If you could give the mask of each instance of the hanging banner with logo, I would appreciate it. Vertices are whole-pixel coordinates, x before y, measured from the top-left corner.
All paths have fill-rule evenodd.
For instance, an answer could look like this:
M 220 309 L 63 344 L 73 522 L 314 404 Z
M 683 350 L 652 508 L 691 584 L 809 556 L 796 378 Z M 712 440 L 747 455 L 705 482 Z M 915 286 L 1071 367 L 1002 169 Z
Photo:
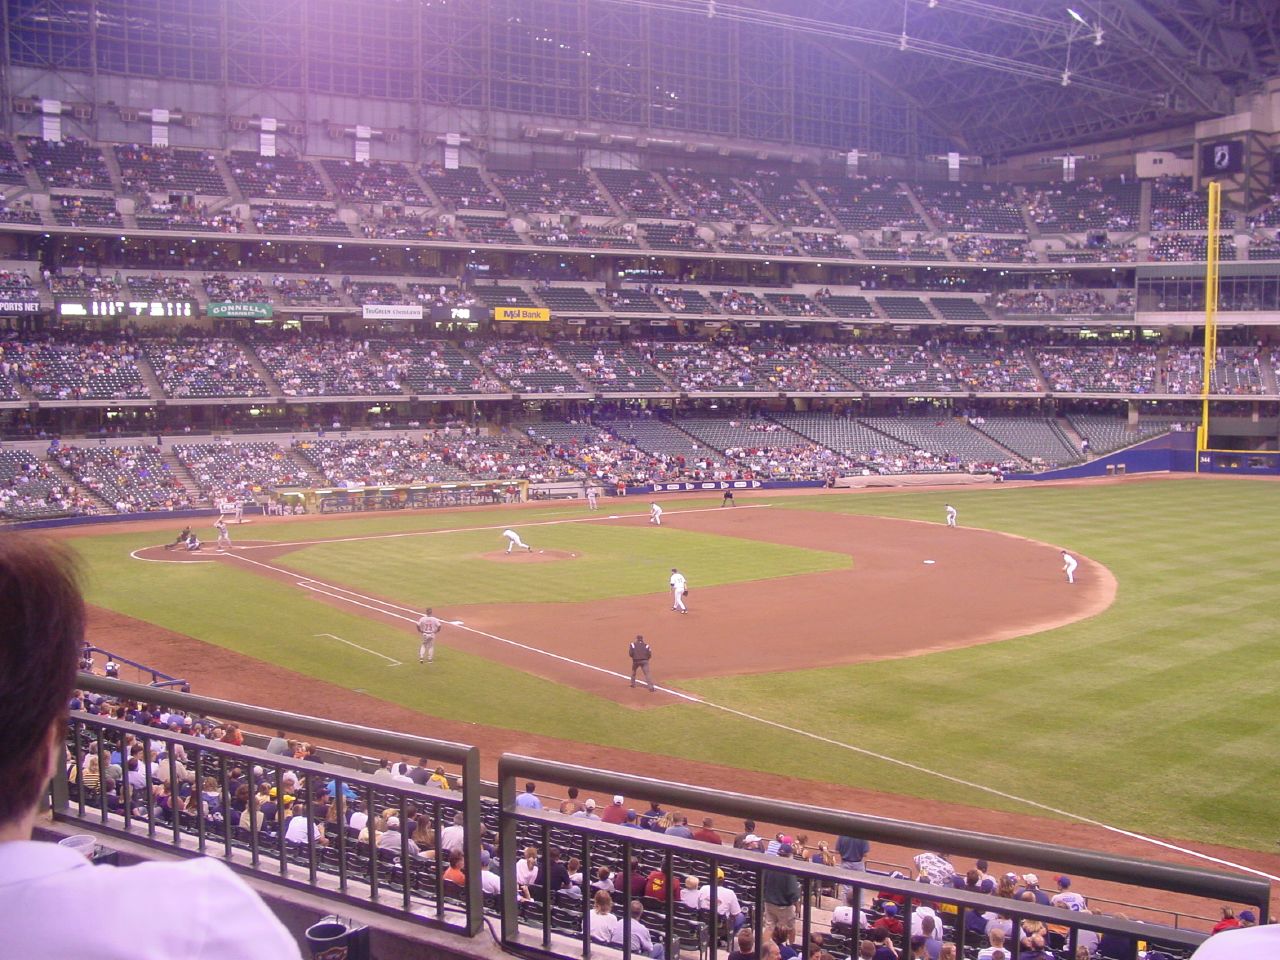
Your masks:
M 550 310 L 545 308 L 511 307 L 502 306 L 494 308 L 494 322 L 550 322 Z
M 362 316 L 364 320 L 419 321 L 424 319 L 424 309 L 423 305 L 379 304 L 364 304 L 362 308 Z
M 264 157 L 275 157 L 277 153 L 276 133 L 277 127 L 277 122 L 275 118 L 263 117 L 260 121 L 260 155 Z
M 255 302 L 209 302 L 206 312 L 209 317 L 224 318 L 249 319 L 268 319 L 272 317 L 274 312 L 273 305 L 269 303 Z

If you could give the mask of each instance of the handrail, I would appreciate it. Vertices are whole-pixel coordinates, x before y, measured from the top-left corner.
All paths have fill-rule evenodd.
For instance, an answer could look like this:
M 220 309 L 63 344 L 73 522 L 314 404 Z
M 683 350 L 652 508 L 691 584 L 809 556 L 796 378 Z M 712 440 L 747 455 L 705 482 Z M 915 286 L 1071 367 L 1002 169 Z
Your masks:
M 457 765 L 462 770 L 461 805 L 464 822 L 464 858 L 468 864 L 479 864 L 481 848 L 481 786 L 479 750 L 473 746 L 384 730 L 164 689 L 82 673 L 76 679 L 80 688 L 121 698 L 176 707 L 187 712 L 276 729 L 288 729 L 312 738 L 333 740 L 384 752 L 416 756 L 437 756 Z M 468 936 L 478 935 L 483 921 L 479 906 L 483 900 L 479 870 L 466 871 L 466 898 L 468 905 Z M 216 745 L 211 742 L 132 724 L 147 738 L 193 744 L 204 751 Z M 67 785 L 64 777 L 54 777 L 54 810 L 67 808 Z M 329 779 L 334 776 L 333 768 L 290 759 L 289 768 L 309 769 Z M 394 784 L 384 785 L 408 793 L 408 785 Z M 341 778 L 362 781 L 358 772 Z M 106 718 L 91 717 L 96 722 Z
M 1260 922 L 1266 922 L 1271 886 L 1260 878 L 1117 855 L 1109 855 L 1044 843 L 909 822 L 724 791 L 507 753 L 499 759 L 499 788 L 504 812 L 513 809 L 515 778 L 538 779 L 654 799 L 718 813 L 750 817 L 767 822 L 784 823 L 796 829 L 819 830 L 924 850 L 943 851 L 1056 871 L 1072 872 L 1093 878 L 1245 904 L 1260 910 Z
M 178 685 L 182 686 L 182 692 L 190 692 L 189 682 L 184 679 L 171 676 L 151 667 L 129 658 L 117 655 L 105 648 L 94 645 L 84 647 L 83 653 L 105 653 L 109 660 L 132 667 L 141 673 L 150 674 L 152 678 L 150 686 L 154 688 Z

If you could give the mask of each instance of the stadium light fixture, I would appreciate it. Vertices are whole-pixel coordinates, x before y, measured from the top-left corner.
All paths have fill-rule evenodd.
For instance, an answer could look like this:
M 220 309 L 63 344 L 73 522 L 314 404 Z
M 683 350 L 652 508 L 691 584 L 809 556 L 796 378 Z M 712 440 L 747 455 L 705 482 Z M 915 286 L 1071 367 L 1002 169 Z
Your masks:
M 1068 14 L 1077 22 L 1086 27 L 1090 26 L 1087 21 L 1082 15 L 1072 8 L 1067 8 Z

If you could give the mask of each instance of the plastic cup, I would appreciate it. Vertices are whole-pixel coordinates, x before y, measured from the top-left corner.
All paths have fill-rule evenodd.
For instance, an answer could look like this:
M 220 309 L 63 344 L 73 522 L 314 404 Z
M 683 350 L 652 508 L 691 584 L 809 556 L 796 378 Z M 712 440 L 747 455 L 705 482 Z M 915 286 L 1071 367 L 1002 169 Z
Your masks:
M 92 860 L 97 844 L 97 838 L 92 835 L 82 834 L 69 836 L 59 841 L 59 845 L 80 853 L 88 859 Z

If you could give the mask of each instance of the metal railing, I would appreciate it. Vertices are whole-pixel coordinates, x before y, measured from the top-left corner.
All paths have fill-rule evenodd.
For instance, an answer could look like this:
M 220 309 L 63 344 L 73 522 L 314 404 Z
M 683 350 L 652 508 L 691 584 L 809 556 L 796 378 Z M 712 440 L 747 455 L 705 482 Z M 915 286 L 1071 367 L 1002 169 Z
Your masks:
M 710 886 L 708 904 L 718 904 L 721 874 L 739 877 L 738 896 L 753 908 L 752 922 L 757 945 L 765 931 L 767 874 L 790 873 L 798 879 L 803 893 L 796 905 L 802 945 L 820 925 L 815 917 L 813 892 L 821 888 L 854 891 L 860 905 L 865 891 L 903 901 L 902 922 L 909 937 L 913 912 L 922 904 L 940 904 L 957 917 L 953 937 L 960 953 L 978 940 L 965 921 L 970 911 L 998 913 L 1012 920 L 1015 933 L 1023 919 L 1067 929 L 1065 955 L 1073 957 L 1081 931 L 1115 935 L 1127 944 L 1125 960 L 1136 959 L 1139 940 L 1159 943 L 1188 953 L 1206 937 L 1203 933 L 1067 910 L 979 893 L 775 857 L 516 806 L 517 785 L 530 780 L 640 797 L 677 806 L 920 849 L 955 853 L 1154 889 L 1249 905 L 1266 918 L 1270 886 L 1262 879 L 826 809 L 521 756 L 504 755 L 499 762 L 500 838 L 503 901 L 501 942 L 510 951 L 535 956 L 591 957 L 593 950 L 611 956 L 616 952 L 592 941 L 589 895 L 592 866 L 601 862 L 619 866 L 629 908 L 637 862 L 662 871 L 665 902 L 647 904 L 666 944 L 696 948 L 700 958 L 716 959 L 726 926 L 717 909 L 682 916 L 676 887 L 680 874 L 691 873 Z M 551 864 L 552 847 L 571 851 L 581 861 L 583 895 L 576 900 L 545 890 L 531 900 L 520 900 L 514 879 L 518 845 L 531 840 L 540 851 L 542 865 Z M 622 909 L 620 950 L 625 958 L 632 956 L 632 910 Z M 864 932 L 854 922 L 843 951 L 855 957 Z M 1022 951 L 1016 935 L 1010 941 L 1010 956 L 1015 960 Z
M 677 879 L 696 875 L 706 884 L 706 907 L 720 904 L 721 886 L 736 890 L 758 944 L 766 931 L 767 889 L 786 873 L 799 882 L 796 920 L 803 945 L 821 931 L 833 957 L 855 956 L 865 933 L 858 925 L 836 931 L 819 896 L 851 893 L 855 912 L 877 897 L 899 900 L 906 932 L 923 904 L 936 904 L 960 953 L 978 940 L 968 921 L 973 911 L 999 913 L 1017 925 L 1031 919 L 1066 931 L 1063 944 L 1072 956 L 1082 931 L 1118 935 L 1133 960 L 1140 939 L 1188 953 L 1205 937 L 1200 932 L 1071 911 L 959 889 L 777 857 L 515 805 L 517 786 L 527 780 L 655 800 L 662 804 L 915 849 L 941 851 L 1252 907 L 1266 922 L 1271 888 L 1262 879 L 862 815 L 514 755 L 500 757 L 496 801 L 480 778 L 477 748 L 81 674 L 83 690 L 371 751 L 374 755 L 431 756 L 462 770 L 461 791 L 436 790 L 369 775 L 348 766 L 305 761 L 78 711 L 69 719 L 70 775 L 53 778 L 54 818 L 186 855 L 209 854 L 263 878 L 467 936 L 479 934 L 486 911 L 501 917 L 501 945 L 515 954 L 589 958 L 594 951 L 630 958 L 635 923 L 645 923 L 672 959 L 679 948 L 711 960 L 726 950 L 737 923 L 717 909 L 684 909 Z M 605 863 L 623 890 L 619 943 L 613 947 L 591 940 L 591 877 Z M 372 825 L 379 809 L 391 809 L 403 826 L 398 841 L 381 850 L 374 833 L 363 842 L 346 823 L 348 812 L 364 809 Z M 460 816 L 466 883 L 455 888 L 444 879 L 444 829 Z M 501 894 L 486 901 L 482 888 L 481 850 L 486 825 L 497 831 Z M 579 895 L 551 889 L 546 879 L 560 852 L 579 859 Z M 515 882 L 519 848 L 535 847 L 541 881 L 523 889 Z M 432 846 L 416 855 L 409 841 L 410 819 L 423 814 L 433 830 Z M 663 880 L 659 900 L 637 895 L 640 875 Z M 116 791 L 102 789 L 113 752 L 122 766 Z M 89 753 L 98 757 L 99 788 L 84 776 Z M 296 819 L 288 815 L 284 799 L 295 788 Z M 1009 953 L 1016 960 L 1022 949 L 1014 936 Z M 631 900 L 640 899 L 642 912 L 632 919 Z M 274 796 L 259 796 L 258 785 L 274 789 Z
M 443 876 L 447 852 L 442 845 L 443 829 L 460 819 L 463 830 L 462 851 L 465 862 L 479 864 L 482 835 L 479 754 L 473 747 L 80 674 L 80 688 L 125 699 L 177 708 L 186 713 L 295 732 L 306 737 L 342 742 L 383 753 L 439 757 L 462 769 L 461 791 L 443 791 L 368 776 L 357 771 L 286 757 L 84 712 L 72 713 L 68 733 L 72 774 L 52 780 L 52 816 L 57 820 L 82 823 L 95 830 L 182 853 L 217 855 L 229 865 L 286 885 L 324 892 L 344 901 L 475 936 L 483 925 L 480 872 L 470 870 L 461 889 L 449 890 Z M 399 846 L 379 849 L 372 827 L 380 808 L 397 814 L 401 826 Z M 411 817 L 420 812 L 430 817 L 435 849 L 414 856 L 409 837 Z M 345 826 L 347 814 L 361 803 L 371 825 L 369 841 L 362 842 Z M 239 785 L 247 785 L 245 827 L 232 816 L 234 795 Z M 285 808 L 290 784 L 307 823 L 294 825 Z M 121 768 L 116 793 L 102 789 L 114 752 Z M 90 754 L 98 756 L 99 786 L 93 790 L 84 775 Z M 327 827 L 321 788 L 333 799 L 334 823 Z M 258 795 L 258 784 L 268 784 L 274 795 L 263 801 Z M 287 839 L 292 825 L 296 840 Z
M 113 661 L 120 665 L 132 668 L 141 676 L 150 675 L 149 685 L 156 688 L 177 687 L 183 692 L 190 692 L 189 682 L 184 679 L 171 676 L 139 662 L 123 656 L 117 655 L 104 648 L 93 645 L 85 646 L 82 653 L 90 656 L 97 653 L 105 654 L 109 662 Z

